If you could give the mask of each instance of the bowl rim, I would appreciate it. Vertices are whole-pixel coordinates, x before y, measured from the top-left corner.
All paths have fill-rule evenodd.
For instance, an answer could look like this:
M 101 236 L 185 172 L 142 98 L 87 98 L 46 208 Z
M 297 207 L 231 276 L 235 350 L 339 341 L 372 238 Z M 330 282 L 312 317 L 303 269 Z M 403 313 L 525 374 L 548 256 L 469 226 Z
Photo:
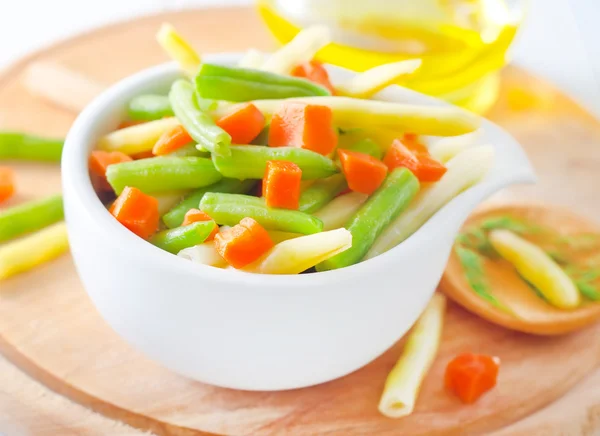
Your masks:
M 174 61 L 145 69 L 123 79 L 110 87 L 92 101 L 77 117 L 66 138 L 61 165 L 63 186 L 69 188 L 75 198 L 66 201 L 76 200 L 76 208 L 84 211 L 99 231 L 108 233 L 107 241 L 120 250 L 127 250 L 133 256 L 142 257 L 145 264 L 163 267 L 180 274 L 195 275 L 201 278 L 234 283 L 242 285 L 252 285 L 311 288 L 315 285 L 335 284 L 382 271 L 387 271 L 399 262 L 406 260 L 407 256 L 423 242 L 423 235 L 436 236 L 430 232 L 435 231 L 437 221 L 442 222 L 443 212 L 473 187 L 455 197 L 436 212 L 413 234 L 397 246 L 375 257 L 344 268 L 309 274 L 282 275 L 258 274 L 229 269 L 216 268 L 208 265 L 197 264 L 162 250 L 136 235 L 114 220 L 93 189 L 88 170 L 89 153 L 94 148 L 92 143 L 101 132 L 96 132 L 101 121 L 120 110 L 115 106 L 120 96 L 135 89 L 172 76 L 182 75 Z M 402 94 L 418 98 L 425 105 L 452 106 L 442 101 L 392 84 L 384 92 L 399 95 L 393 100 L 402 100 Z M 207 61 L 219 63 L 230 63 L 239 60 L 243 53 L 219 53 L 204 56 Z M 339 67 L 326 66 L 329 70 L 349 71 Z M 484 119 L 481 127 L 488 127 L 489 122 Z M 71 228 L 67 217 L 67 228 Z

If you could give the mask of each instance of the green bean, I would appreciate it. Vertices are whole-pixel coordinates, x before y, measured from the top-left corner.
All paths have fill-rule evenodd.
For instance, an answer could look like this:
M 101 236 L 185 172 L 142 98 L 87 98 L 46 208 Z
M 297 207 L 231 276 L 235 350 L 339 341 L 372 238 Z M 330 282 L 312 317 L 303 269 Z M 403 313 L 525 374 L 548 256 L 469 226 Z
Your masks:
M 165 117 L 174 115 L 170 102 L 168 97 L 163 95 L 147 94 L 134 97 L 128 104 L 127 111 L 129 118 L 133 120 L 146 121 L 156 120 Z
M 189 225 L 175 228 L 158 232 L 149 241 L 156 246 L 171 253 L 176 254 L 183 249 L 203 243 L 211 233 L 216 225 L 214 221 L 199 221 Z
M 211 185 L 199 189 L 189 194 L 185 198 L 162 217 L 163 221 L 167 227 L 172 228 L 177 227 L 181 225 L 187 212 L 191 209 L 198 208 L 204 194 L 208 192 L 217 192 L 244 193 L 250 190 L 255 185 L 255 181 L 251 180 L 242 181 L 235 179 L 230 179 L 224 178 L 219 181 Z
M 35 161 L 56 162 L 60 161 L 64 141 L 61 139 L 50 139 L 18 132 L 0 132 L 0 159 L 9 159 Z
M 218 201 L 221 203 L 233 203 L 239 205 L 248 205 L 262 207 L 266 208 L 267 207 L 264 199 L 262 198 L 251 195 L 247 195 L 232 193 L 218 193 Z M 216 201 L 214 199 L 210 199 L 206 201 L 209 203 L 213 203 Z
M 63 201 L 61 195 L 55 195 L 41 199 L 32 201 L 0 211 L 0 242 L 6 241 L 24 234 L 39 230 L 63 219 Z
M 109 166 L 106 173 L 107 179 L 116 194 L 120 194 L 126 186 L 136 187 L 146 193 L 150 193 L 199 188 L 218 182 L 222 177 L 215 169 L 210 159 L 197 157 L 156 157 L 115 164 Z
M 237 102 L 244 102 L 259 99 L 278 99 L 308 96 L 329 96 L 330 92 L 326 88 L 304 79 L 281 75 L 263 71 L 204 63 L 196 76 L 195 83 L 198 94 L 204 98 Z
M 239 202 L 232 201 L 235 194 L 206 193 L 203 198 L 200 204 L 200 209 L 204 211 L 214 219 L 217 223 L 231 226 L 235 225 L 245 217 L 250 217 L 254 219 L 268 230 L 279 230 L 293 233 L 312 234 L 322 231 L 323 224 L 321 220 L 311 215 L 297 211 L 281 209 L 274 209 L 255 204 L 242 197 L 249 197 L 239 195 Z M 227 199 L 222 196 L 227 194 Z
M 169 99 L 174 112 L 177 118 L 182 124 L 193 139 L 204 149 L 220 156 L 229 156 L 229 146 L 231 143 L 231 136 L 226 132 L 215 124 L 211 116 L 202 110 L 195 95 L 192 84 L 182 79 L 173 83 L 169 95 Z
M 190 143 L 190 144 L 176 150 L 172 152 L 167 155 L 169 157 L 187 157 L 191 156 L 202 157 L 210 157 L 210 153 L 205 152 L 198 150 L 195 143 Z
M 419 190 L 419 183 L 416 177 L 406 168 L 397 168 L 390 173 L 382 185 L 367 201 L 350 220 L 346 227 L 352 234 L 352 247 L 345 251 L 317 265 L 317 270 L 322 271 L 341 268 L 352 265 L 362 260 L 373 243 L 386 226 L 406 208 Z
M 354 143 L 348 147 L 344 147 L 345 149 L 362 153 L 367 154 L 377 159 L 381 160 L 383 156 L 383 152 L 380 146 L 375 142 L 369 138 L 365 138 Z
M 318 180 L 301 193 L 299 201 L 299 210 L 308 213 L 314 213 L 331 201 L 334 197 L 347 188 L 346 180 L 342 174 L 337 174 L 324 179 Z
M 224 157 L 213 155 L 213 161 L 218 171 L 225 177 L 241 179 L 263 179 L 268 160 L 283 160 L 295 163 L 302 169 L 302 178 L 306 180 L 324 178 L 332 175 L 340 171 L 331 159 L 312 151 L 294 147 L 269 147 L 245 145 L 230 147 L 231 153 L 230 157 Z

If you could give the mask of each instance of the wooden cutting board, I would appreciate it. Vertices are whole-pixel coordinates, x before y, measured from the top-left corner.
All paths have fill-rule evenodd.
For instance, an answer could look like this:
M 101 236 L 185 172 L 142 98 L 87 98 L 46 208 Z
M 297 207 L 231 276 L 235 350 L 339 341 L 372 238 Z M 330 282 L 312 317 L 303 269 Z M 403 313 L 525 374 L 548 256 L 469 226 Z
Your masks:
M 139 428 L 166 435 L 227 434 L 275 435 L 344 434 L 475 434 L 503 428 L 504 434 L 552 434 L 547 424 L 558 420 L 557 410 L 567 414 L 568 426 L 560 429 L 575 434 L 593 430 L 600 402 L 593 390 L 581 389 L 571 394 L 568 407 L 553 408 L 506 428 L 559 398 L 599 364 L 600 358 L 599 325 L 569 336 L 543 338 L 516 333 L 488 323 L 450 304 L 440 353 L 424 384 L 414 415 L 398 421 L 386 418 L 377 413 L 377 404 L 385 378 L 401 351 L 400 342 L 375 361 L 347 377 L 317 387 L 277 393 L 252 393 L 216 388 L 179 377 L 149 360 L 121 340 L 99 317 L 81 286 L 68 255 L 40 269 L 0 284 L 0 351 L 18 367 L 51 389 L 107 416 Z M 103 83 L 113 82 L 136 71 L 166 60 L 154 42 L 154 33 L 162 21 L 171 21 L 203 52 L 242 50 L 250 46 L 267 49 L 273 46 L 255 15 L 250 9 L 211 9 L 149 17 L 104 28 L 50 47 L 14 65 L 0 77 L 0 127 L 26 130 L 49 135 L 65 135 L 75 115 L 29 95 L 22 85 L 23 71 L 31 61 L 55 61 Z M 600 220 L 600 205 L 597 201 L 598 176 L 596 170 L 600 161 L 600 126 L 590 115 L 550 86 L 514 67 L 504 70 L 502 97 L 489 116 L 509 130 L 524 144 L 539 173 L 540 185 L 513 189 L 496 196 L 495 201 L 551 201 L 566 205 L 593 219 Z M 465 350 L 500 355 L 503 363 L 498 387 L 473 406 L 463 406 L 441 388 L 444 365 L 454 355 Z M 20 192 L 12 204 L 60 190 L 58 169 L 53 165 L 15 164 Z M 54 428 L 31 424 L 36 435 L 61 434 Z M 103 434 L 92 426 L 78 429 L 72 434 Z M 0 412 L 0 434 L 4 424 L 27 425 L 20 421 L 4 421 Z M 241 33 L 233 32 L 225 23 L 240 23 Z M 39 419 L 56 423 L 57 417 L 45 415 Z M 5 402 L 15 410 L 22 410 L 18 404 Z M 590 379 L 600 384 L 600 376 Z M 0 393 L 11 390 L 3 386 Z

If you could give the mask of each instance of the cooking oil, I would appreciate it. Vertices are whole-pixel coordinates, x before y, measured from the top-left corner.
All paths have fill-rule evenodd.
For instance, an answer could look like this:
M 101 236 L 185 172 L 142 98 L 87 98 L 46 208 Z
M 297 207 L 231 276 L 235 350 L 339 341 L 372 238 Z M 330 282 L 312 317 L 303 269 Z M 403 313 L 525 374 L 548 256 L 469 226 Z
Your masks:
M 498 71 L 507 61 L 506 54 L 522 19 L 524 2 L 499 0 L 257 0 L 260 13 L 267 26 L 280 43 L 288 43 L 300 29 L 315 24 L 325 24 L 331 29 L 333 41 L 316 55 L 319 60 L 357 71 L 362 71 L 384 63 L 415 58 L 422 58 L 422 65 L 414 74 L 400 84 L 424 93 L 442 98 L 479 113 L 485 112 L 495 101 L 499 85 Z

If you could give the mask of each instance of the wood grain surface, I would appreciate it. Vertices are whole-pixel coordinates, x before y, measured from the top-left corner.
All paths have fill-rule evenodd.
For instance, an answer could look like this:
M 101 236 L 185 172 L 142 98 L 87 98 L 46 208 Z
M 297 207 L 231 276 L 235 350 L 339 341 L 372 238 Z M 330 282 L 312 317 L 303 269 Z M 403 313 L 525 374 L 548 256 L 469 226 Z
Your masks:
M 594 372 L 577 388 L 543 411 L 516 422 L 560 397 L 598 365 L 600 345 L 596 339 L 599 326 L 575 334 L 553 338 L 526 336 L 485 322 L 452 304 L 449 310 L 441 353 L 425 382 L 414 416 L 396 421 L 378 415 L 376 407 L 383 383 L 401 348 L 400 343 L 366 367 L 342 379 L 313 388 L 276 393 L 251 393 L 214 388 L 179 377 L 150 361 L 128 346 L 100 319 L 80 284 L 68 255 L 36 271 L 0 284 L 0 351 L 18 367 L 48 387 L 104 415 L 156 434 L 295 434 L 490 434 L 490 430 L 504 427 L 499 434 L 590 434 L 599 428 L 600 396 L 591 386 L 600 386 L 600 373 Z M 203 52 L 238 50 L 253 46 L 269 50 L 272 44 L 253 12 L 247 9 L 212 9 L 150 17 L 104 28 L 48 48 L 18 63 L 0 77 L 0 127 L 25 130 L 48 135 L 65 135 L 75 115 L 29 94 L 22 84 L 26 66 L 33 61 L 56 62 L 103 83 L 111 83 L 140 69 L 166 60 L 154 42 L 154 32 L 162 21 L 171 21 Z M 600 210 L 595 190 L 598 179 L 596 172 L 600 158 L 600 127 L 593 118 L 555 89 L 515 68 L 505 69 L 501 98 L 489 117 L 508 129 L 524 144 L 540 175 L 540 185 L 507 190 L 493 200 L 550 201 L 570 207 L 598 222 Z M 106 419 L 69 402 L 38 385 L 6 362 L 0 359 L 0 431 L 9 434 L 136 434 L 136 430 L 109 424 Z M 441 377 L 445 363 L 453 354 L 465 350 L 498 354 L 503 360 L 499 386 L 475 405 L 466 407 L 443 391 Z M 50 164 L 15 164 L 20 192 L 15 203 L 60 190 L 58 169 Z M 243 23 L 243 33 L 232 32 L 223 22 Z

